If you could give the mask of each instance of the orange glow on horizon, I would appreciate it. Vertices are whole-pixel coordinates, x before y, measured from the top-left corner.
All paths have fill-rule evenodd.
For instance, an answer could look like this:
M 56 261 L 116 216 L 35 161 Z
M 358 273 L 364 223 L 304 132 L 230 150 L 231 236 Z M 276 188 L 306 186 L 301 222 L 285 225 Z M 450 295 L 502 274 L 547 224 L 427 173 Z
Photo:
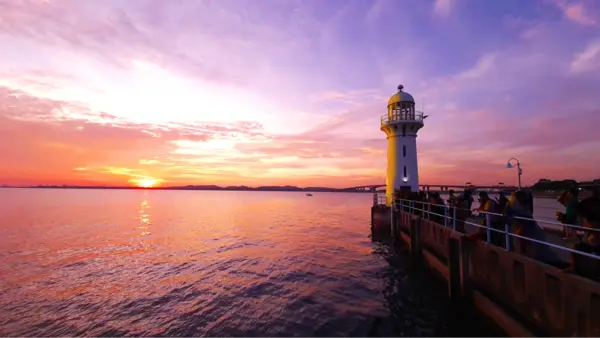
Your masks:
M 157 186 L 161 180 L 152 178 L 146 178 L 142 179 L 133 179 L 129 181 L 134 184 L 136 186 L 142 188 L 152 188 Z

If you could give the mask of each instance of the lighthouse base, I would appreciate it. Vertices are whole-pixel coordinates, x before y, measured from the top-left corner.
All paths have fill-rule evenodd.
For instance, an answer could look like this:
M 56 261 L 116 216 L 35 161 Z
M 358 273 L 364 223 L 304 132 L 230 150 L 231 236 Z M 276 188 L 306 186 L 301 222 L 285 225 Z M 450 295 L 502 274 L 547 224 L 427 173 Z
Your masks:
M 392 214 L 391 207 L 384 205 L 376 205 L 371 207 L 371 228 L 374 233 L 391 233 Z

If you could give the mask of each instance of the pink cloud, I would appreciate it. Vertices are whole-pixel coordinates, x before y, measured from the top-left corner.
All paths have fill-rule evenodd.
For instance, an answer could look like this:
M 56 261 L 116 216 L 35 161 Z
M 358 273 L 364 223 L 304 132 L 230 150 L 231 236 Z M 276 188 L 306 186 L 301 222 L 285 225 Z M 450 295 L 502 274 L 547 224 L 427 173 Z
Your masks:
M 194 124 L 172 123 L 164 125 L 137 123 L 125 121 L 106 113 L 95 113 L 70 103 L 37 98 L 24 93 L 0 87 L 0 158 L 4 159 L 0 165 L 1 175 L 5 183 L 26 182 L 72 182 L 81 178 L 71 176 L 73 168 L 98 167 L 135 167 L 142 159 L 165 158 L 177 148 L 173 141 L 206 142 L 212 140 L 243 136 L 250 140 L 257 137 L 262 138 L 261 125 L 255 122 L 236 122 L 226 125 L 203 123 Z M 77 119 L 60 113 L 65 110 L 73 111 L 77 110 Z M 100 180 L 111 182 L 110 176 L 100 175 Z
M 451 12 L 454 6 L 454 0 L 435 0 L 433 10 L 434 14 L 438 15 L 439 16 L 448 16 Z
M 572 3 L 570 4 L 562 2 L 558 2 L 557 4 L 562 11 L 565 17 L 572 21 L 582 25 L 589 26 L 594 26 L 597 22 L 592 15 L 589 9 L 582 3 Z

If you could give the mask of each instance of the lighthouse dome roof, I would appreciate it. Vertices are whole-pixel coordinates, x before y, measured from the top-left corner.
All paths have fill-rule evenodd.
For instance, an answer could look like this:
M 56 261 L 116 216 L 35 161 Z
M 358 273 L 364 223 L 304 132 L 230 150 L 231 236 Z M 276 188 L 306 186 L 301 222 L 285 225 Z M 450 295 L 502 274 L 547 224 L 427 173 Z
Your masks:
M 397 103 L 402 102 L 406 102 L 415 103 L 413 96 L 405 92 L 403 92 L 403 85 L 399 85 L 398 88 L 398 92 L 391 96 L 388 102 L 388 106 Z

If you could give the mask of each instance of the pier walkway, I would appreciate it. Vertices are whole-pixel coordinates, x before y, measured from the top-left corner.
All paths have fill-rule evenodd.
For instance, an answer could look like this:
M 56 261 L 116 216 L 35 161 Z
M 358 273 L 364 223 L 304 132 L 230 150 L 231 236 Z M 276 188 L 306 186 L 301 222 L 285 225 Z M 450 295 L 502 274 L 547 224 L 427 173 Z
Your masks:
M 397 241 L 403 242 L 410 252 L 411 258 L 416 265 L 425 264 L 448 283 L 448 294 L 458 313 L 476 310 L 494 321 L 510 336 L 579 336 L 600 337 L 600 256 L 593 253 L 575 250 L 572 242 L 561 239 L 563 224 L 546 220 L 540 221 L 491 213 L 481 212 L 482 216 L 465 218 L 463 232 L 457 231 L 461 223 L 450 215 L 457 215 L 455 208 L 423 202 L 397 199 L 393 208 L 385 204 L 385 196 L 375 193 L 372 211 L 372 234 L 388 233 Z M 529 238 L 513 232 L 513 220 L 535 221 L 539 229 Z M 569 225 L 575 233 L 581 235 L 597 230 L 575 225 Z M 523 244 L 530 243 L 530 250 Z M 476 232 L 482 236 L 470 236 Z
M 581 225 L 566 225 L 558 222 L 545 219 L 523 219 L 533 221 L 544 231 L 545 237 L 545 242 L 540 242 L 539 244 L 546 246 L 558 256 L 563 263 L 567 264 L 570 260 L 571 253 L 576 253 L 596 259 L 600 260 L 598 256 L 575 250 L 571 248 L 574 242 L 573 240 L 565 240 L 562 238 L 564 226 L 570 228 L 579 236 L 583 235 L 583 231 L 600 231 L 597 229 L 589 229 L 585 228 Z M 447 227 L 452 228 L 455 222 L 451 215 L 455 214 L 458 209 L 451 210 L 445 203 L 440 205 L 423 202 L 417 202 L 410 200 L 403 200 L 399 199 L 396 210 L 402 207 L 406 207 L 410 210 L 424 215 L 425 220 L 436 216 L 448 219 L 442 224 Z M 483 220 L 487 218 L 487 222 L 489 227 L 489 218 L 493 216 L 506 217 L 502 214 L 481 212 L 481 215 L 472 216 L 467 218 L 464 223 L 464 227 L 466 234 L 472 234 L 483 228 L 487 231 L 486 226 L 481 225 Z M 517 237 L 528 241 L 537 242 L 535 239 L 519 236 L 510 232 L 511 225 L 507 225 L 502 233 L 506 237 L 508 245 L 507 250 L 511 250 L 511 245 Z M 374 195 L 374 205 L 385 205 L 385 194 L 376 192 Z M 437 214 L 431 211 L 433 207 L 437 207 L 444 208 L 446 214 Z M 414 205 L 420 204 L 424 209 L 419 209 Z M 487 232 L 491 233 L 498 230 L 492 228 Z M 505 221 L 510 223 L 509 218 Z

